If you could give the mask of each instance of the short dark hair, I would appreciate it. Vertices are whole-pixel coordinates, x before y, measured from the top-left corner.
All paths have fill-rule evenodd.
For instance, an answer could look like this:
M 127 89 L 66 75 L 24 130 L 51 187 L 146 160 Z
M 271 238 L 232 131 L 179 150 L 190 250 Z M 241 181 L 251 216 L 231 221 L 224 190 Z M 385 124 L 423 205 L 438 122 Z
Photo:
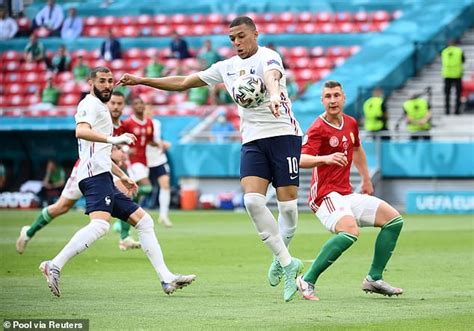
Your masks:
M 333 80 L 329 80 L 325 82 L 323 87 L 326 88 L 331 88 L 340 87 L 342 90 L 342 84 L 337 81 Z
M 107 73 L 111 72 L 112 71 L 108 68 L 104 66 L 99 66 L 92 69 L 89 74 L 89 78 L 92 79 L 96 78 L 98 72 Z
M 256 30 L 256 26 L 254 22 L 250 17 L 246 16 L 239 16 L 235 18 L 234 18 L 230 24 L 229 27 L 230 28 L 244 24 L 250 27 L 254 30 Z
M 113 91 L 112 94 L 113 96 L 117 96 L 121 97 L 125 99 L 125 96 L 122 92 L 118 91 Z

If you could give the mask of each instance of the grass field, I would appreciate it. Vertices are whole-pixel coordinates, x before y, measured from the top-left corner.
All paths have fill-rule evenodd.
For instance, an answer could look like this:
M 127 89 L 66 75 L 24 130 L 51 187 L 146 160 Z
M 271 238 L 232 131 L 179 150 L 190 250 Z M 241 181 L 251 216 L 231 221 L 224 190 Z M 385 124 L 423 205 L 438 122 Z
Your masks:
M 15 242 L 21 226 L 31 223 L 38 211 L 2 211 L 0 238 L 1 269 L 0 284 L 1 293 L 0 318 L 89 318 L 91 330 L 189 329 L 304 329 L 417 330 L 472 330 L 474 323 L 473 279 L 474 271 L 474 224 L 472 216 L 422 216 L 405 215 L 405 225 L 396 250 L 385 274 L 386 280 L 406 290 L 402 296 L 391 298 L 367 294 L 361 291 L 360 284 L 370 266 L 377 229 L 363 229 L 359 241 L 336 262 L 320 279 L 316 290 L 321 299 L 317 302 L 304 301 L 299 297 L 289 303 L 283 302 L 282 287 L 272 288 L 267 283 L 266 274 L 271 258 L 269 251 L 259 240 L 246 214 L 210 212 L 175 213 L 171 215 L 176 226 L 167 230 L 159 225 L 155 227 L 168 265 L 172 271 L 180 273 L 194 273 L 199 276 L 194 284 L 170 296 L 164 294 L 154 271 L 141 250 L 123 252 L 118 249 L 118 235 L 111 232 L 84 253 L 74 258 L 63 270 L 61 280 L 62 297 L 58 299 L 52 296 L 38 268 L 39 262 L 53 257 L 65 244 L 77 229 L 88 221 L 82 213 L 73 212 L 56 220 L 37 234 L 29 244 L 24 255 L 18 255 L 15 250 Z M 297 234 L 291 245 L 292 254 L 304 260 L 307 269 L 325 240 L 330 236 L 311 214 L 301 214 Z

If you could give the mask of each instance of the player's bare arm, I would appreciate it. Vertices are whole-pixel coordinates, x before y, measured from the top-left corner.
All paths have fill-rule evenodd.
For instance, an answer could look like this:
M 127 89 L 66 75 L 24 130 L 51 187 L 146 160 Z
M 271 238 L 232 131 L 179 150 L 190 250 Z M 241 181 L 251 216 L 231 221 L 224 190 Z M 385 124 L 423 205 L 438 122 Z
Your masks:
M 280 93 L 281 95 L 280 87 L 279 83 L 282 76 L 281 72 L 275 69 L 271 69 L 264 73 L 264 79 L 265 85 L 269 93 L 270 101 L 269 107 L 273 115 L 277 118 L 280 116 L 280 112 L 281 98 Z
M 362 193 L 371 195 L 374 191 L 372 183 L 369 174 L 366 156 L 365 152 L 362 146 L 354 147 L 353 157 L 353 161 L 360 175 L 362 180 L 361 191 Z
M 138 190 L 138 187 L 136 183 L 131 179 L 121 170 L 119 166 L 114 163 L 116 162 L 112 162 L 112 167 L 111 169 L 112 173 L 120 179 L 120 182 L 126 190 L 125 194 L 129 195 L 133 193 L 134 194 L 136 194 Z
M 158 78 L 154 78 L 140 77 L 125 73 L 117 83 L 117 85 L 125 86 L 128 85 L 143 85 L 151 87 L 162 90 L 173 91 L 184 91 L 191 88 L 204 86 L 208 85 L 200 79 L 197 73 L 186 76 L 173 76 Z
M 90 124 L 85 122 L 77 123 L 76 130 L 76 138 L 90 141 L 95 142 L 106 143 L 115 144 L 113 145 L 126 143 L 127 144 L 132 144 L 136 142 L 136 138 L 133 134 L 125 133 L 119 136 L 115 137 L 107 136 L 103 134 L 96 132 L 91 128 Z
M 306 154 L 301 154 L 300 161 L 300 168 L 312 168 L 324 165 L 337 165 L 342 167 L 348 165 L 348 161 L 346 155 L 343 153 L 338 152 L 328 155 L 321 156 L 317 156 Z

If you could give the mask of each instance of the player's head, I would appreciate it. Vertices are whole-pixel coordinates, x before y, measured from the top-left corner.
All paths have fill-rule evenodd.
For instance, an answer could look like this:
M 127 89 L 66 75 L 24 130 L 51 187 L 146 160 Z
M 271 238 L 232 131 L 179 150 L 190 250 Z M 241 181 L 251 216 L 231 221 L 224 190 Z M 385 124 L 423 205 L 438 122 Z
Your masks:
M 135 115 L 143 116 L 144 114 L 145 108 L 145 104 L 143 100 L 139 97 L 135 97 L 132 101 L 132 108 Z
M 325 82 L 323 86 L 321 100 L 325 108 L 326 113 L 333 116 L 336 116 L 342 113 L 346 98 L 341 84 L 339 82 L 330 80 Z
M 108 102 L 110 99 L 112 94 L 114 83 L 114 79 L 112 73 L 108 68 L 103 66 L 99 66 L 92 69 L 89 74 L 89 84 L 91 87 L 91 94 L 95 96 L 104 103 Z
M 119 167 L 121 167 L 126 159 L 126 155 L 122 149 L 122 146 L 113 145 L 112 149 L 111 158 Z
M 246 16 L 239 16 L 232 20 L 229 26 L 229 37 L 231 41 L 233 46 L 237 52 L 238 56 L 243 59 L 247 58 L 253 55 L 257 52 L 258 48 L 257 38 L 258 36 L 258 32 L 255 24 L 251 18 Z
M 372 95 L 375 97 L 383 97 L 383 90 L 379 87 L 377 87 L 373 89 Z
M 115 120 L 119 119 L 121 117 L 123 110 L 125 106 L 125 98 L 124 94 L 119 91 L 113 91 L 110 99 L 107 104 L 109 110 L 111 114 L 111 117 Z

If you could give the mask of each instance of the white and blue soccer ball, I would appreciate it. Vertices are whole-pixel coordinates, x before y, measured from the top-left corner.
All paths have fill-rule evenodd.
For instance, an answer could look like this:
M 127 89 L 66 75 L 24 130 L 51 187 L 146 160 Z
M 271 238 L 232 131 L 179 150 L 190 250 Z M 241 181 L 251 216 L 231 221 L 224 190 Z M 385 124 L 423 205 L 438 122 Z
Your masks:
M 239 77 L 234 83 L 232 89 L 232 96 L 235 102 L 242 107 L 247 108 L 254 108 L 259 106 L 263 103 L 265 99 L 266 89 L 265 85 L 261 77 L 253 74 L 249 74 Z

